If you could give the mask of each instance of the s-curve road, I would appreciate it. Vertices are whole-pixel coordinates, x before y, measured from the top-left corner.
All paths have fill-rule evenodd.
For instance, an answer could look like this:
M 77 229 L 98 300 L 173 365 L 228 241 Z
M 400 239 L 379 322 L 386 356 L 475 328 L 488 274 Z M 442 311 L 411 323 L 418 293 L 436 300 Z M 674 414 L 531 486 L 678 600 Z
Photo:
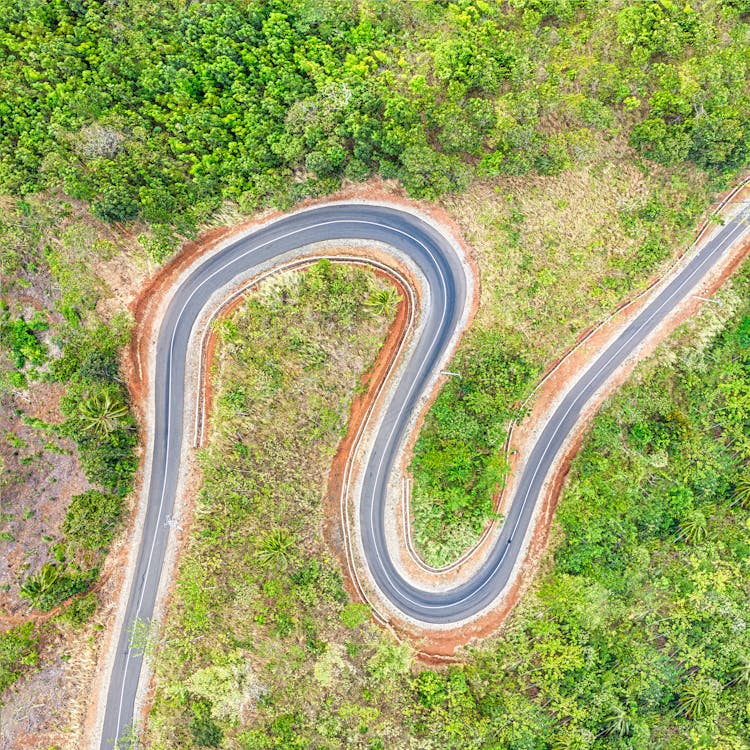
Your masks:
M 460 622 L 486 608 L 504 590 L 521 550 L 545 479 L 567 436 L 579 420 L 583 407 L 641 343 L 695 288 L 723 254 L 747 229 L 748 207 L 723 226 L 659 292 L 610 346 L 593 360 L 548 420 L 528 458 L 496 545 L 474 577 L 457 587 L 440 591 L 421 590 L 402 578 L 387 551 L 384 511 L 386 488 L 410 419 L 464 316 L 472 283 L 451 241 L 413 214 L 392 207 L 372 204 L 334 203 L 289 215 L 270 223 L 206 259 L 180 285 L 168 307 L 158 335 L 154 381 L 155 412 L 152 433 L 154 437 L 148 501 L 137 560 L 109 683 L 100 748 L 111 748 L 133 723 L 134 703 L 143 657 L 128 645 L 133 622 L 151 619 L 161 575 L 180 470 L 182 443 L 192 439 L 192 426 L 184 418 L 185 401 L 195 396 L 185 392 L 187 348 L 195 322 L 200 319 L 212 294 L 267 263 L 289 259 L 308 243 L 346 239 L 372 240 L 396 247 L 420 268 L 429 290 L 422 329 L 409 354 L 364 465 L 359 523 L 367 567 L 382 596 L 403 614 L 428 625 Z

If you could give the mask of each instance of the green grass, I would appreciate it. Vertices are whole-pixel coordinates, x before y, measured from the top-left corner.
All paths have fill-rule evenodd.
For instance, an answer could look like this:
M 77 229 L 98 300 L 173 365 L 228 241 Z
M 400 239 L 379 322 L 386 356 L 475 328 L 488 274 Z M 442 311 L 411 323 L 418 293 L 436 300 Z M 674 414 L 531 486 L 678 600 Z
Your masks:
M 38 663 L 39 655 L 36 645 L 37 641 L 33 623 L 30 622 L 7 630 L 0 635 L 0 694 L 16 682 L 23 674 Z

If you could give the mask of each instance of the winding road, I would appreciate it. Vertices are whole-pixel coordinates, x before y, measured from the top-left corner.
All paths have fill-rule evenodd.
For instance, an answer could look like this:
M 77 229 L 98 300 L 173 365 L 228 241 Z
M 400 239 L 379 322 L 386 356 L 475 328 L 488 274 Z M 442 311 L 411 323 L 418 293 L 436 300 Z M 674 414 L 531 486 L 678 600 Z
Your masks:
M 453 588 L 437 591 L 420 589 L 403 578 L 389 554 L 386 539 L 385 498 L 391 475 L 414 413 L 453 343 L 469 304 L 472 282 L 453 241 L 416 215 L 391 206 L 361 203 L 334 203 L 285 216 L 266 225 L 207 258 L 179 283 L 160 326 L 155 357 L 153 446 L 148 501 L 136 566 L 110 677 L 100 747 L 110 750 L 133 722 L 134 703 L 144 656 L 129 646 L 132 623 L 152 618 L 171 527 L 171 519 L 181 468 L 183 441 L 191 441 L 191 426 L 185 418 L 191 337 L 214 293 L 272 263 L 295 257 L 308 244 L 336 240 L 376 241 L 394 247 L 418 267 L 428 289 L 422 323 L 382 414 L 363 467 L 359 512 L 361 544 L 371 580 L 394 609 L 426 626 L 457 623 L 488 608 L 504 590 L 524 545 L 546 476 L 587 403 L 677 306 L 691 294 L 726 252 L 748 229 L 749 207 L 744 207 L 692 255 L 609 346 L 595 357 L 554 410 L 528 456 L 495 546 L 471 579 Z

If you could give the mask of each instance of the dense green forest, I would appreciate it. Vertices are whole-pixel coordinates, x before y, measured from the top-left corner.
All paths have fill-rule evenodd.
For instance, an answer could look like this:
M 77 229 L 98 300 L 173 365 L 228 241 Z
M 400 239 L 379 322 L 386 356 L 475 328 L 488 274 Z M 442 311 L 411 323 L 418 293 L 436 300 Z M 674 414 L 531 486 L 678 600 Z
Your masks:
M 155 254 L 167 253 L 172 232 L 188 233 L 227 197 L 236 200 L 245 211 L 265 204 L 288 205 L 301 197 L 329 192 L 345 177 L 359 181 L 372 173 L 400 179 L 412 195 L 425 198 L 463 189 L 475 175 L 557 173 L 592 152 L 598 134 L 621 132 L 648 158 L 667 164 L 689 159 L 706 168 L 728 170 L 744 164 L 750 147 L 747 18 L 750 8 L 744 0 L 686 3 L 637 0 L 618 9 L 600 0 L 513 0 L 506 2 L 415 0 L 275 0 L 204 2 L 123 3 L 83 0 L 0 2 L 0 187 L 13 193 L 62 188 L 69 197 L 90 201 L 96 216 L 117 222 L 140 217 L 152 225 Z

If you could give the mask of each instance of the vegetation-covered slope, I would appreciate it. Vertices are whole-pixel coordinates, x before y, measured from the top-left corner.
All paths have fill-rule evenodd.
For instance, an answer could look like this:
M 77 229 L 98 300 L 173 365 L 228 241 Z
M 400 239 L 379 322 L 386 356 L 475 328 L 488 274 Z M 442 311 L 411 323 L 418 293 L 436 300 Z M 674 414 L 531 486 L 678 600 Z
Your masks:
M 138 434 L 119 364 L 120 349 L 129 338 L 130 322 L 115 295 L 121 280 L 106 271 L 132 263 L 131 243 L 90 216 L 84 207 L 37 195 L 22 200 L 0 199 L 0 499 L 0 592 L 0 654 L 0 686 L 3 702 L 0 745 L 17 746 L 23 742 L 18 732 L 32 732 L 23 741 L 51 746 L 58 737 L 69 735 L 85 713 L 80 691 L 95 669 L 94 656 L 100 644 L 104 618 L 99 604 L 108 604 L 113 582 L 106 574 L 105 557 L 127 517 L 137 456 Z M 33 738 L 33 732 L 48 721 L 57 731 Z
M 320 504 L 331 458 L 346 429 L 348 408 L 361 376 L 374 359 L 394 311 L 394 288 L 360 269 L 337 266 L 321 261 L 306 272 L 296 272 L 264 284 L 237 313 L 220 324 L 216 406 L 213 410 L 209 443 L 201 457 L 204 479 L 196 507 L 194 525 L 180 565 L 175 594 L 156 656 L 157 689 L 147 744 L 153 748 L 219 745 L 222 737 L 245 744 L 258 733 L 249 728 L 253 716 L 265 705 L 296 703 L 301 696 L 311 710 L 322 703 L 345 667 L 345 647 L 350 631 L 370 622 L 369 607 L 349 603 L 338 567 L 320 535 L 326 509 Z M 347 722 L 355 733 L 360 718 L 355 714 Z M 378 629 L 367 625 L 372 638 Z
M 250 396 L 232 369 L 253 351 L 253 383 L 267 347 L 284 318 L 297 329 L 299 313 L 274 306 L 271 319 L 258 302 L 229 331 L 217 414 L 232 414 L 206 454 L 207 480 L 192 541 L 179 578 L 177 599 L 157 658 L 158 692 L 148 731 L 148 747 L 331 748 L 463 748 L 509 750 L 556 748 L 744 748 L 750 731 L 749 591 L 750 459 L 750 283 L 747 270 L 723 296 L 723 308 L 711 308 L 638 370 L 632 382 L 604 408 L 574 465 L 558 514 L 559 525 L 537 586 L 506 623 L 502 635 L 468 652 L 464 663 L 444 670 L 428 669 L 414 661 L 407 647 L 382 636 L 357 605 L 347 604 L 325 555 L 312 536 L 322 520 L 311 475 L 276 489 L 254 478 L 271 461 L 266 442 L 252 441 L 255 450 L 244 456 L 246 442 L 231 444 L 247 423 L 258 436 L 268 424 L 262 402 L 244 417 Z M 279 514 L 277 492 L 296 499 Z M 305 538 L 303 553 L 294 540 Z
M 623 129 L 644 155 L 667 164 L 689 159 L 704 167 L 728 169 L 746 162 L 749 147 L 746 0 L 686 3 L 638 0 L 618 8 L 602 0 L 514 0 L 508 2 L 413 0 L 224 0 L 220 2 L 107 3 L 90 0 L 3 0 L 0 10 L 0 188 L 17 192 L 62 187 L 70 197 L 92 201 L 94 214 L 109 220 L 146 219 L 163 242 L 172 224 L 185 233 L 229 196 L 246 209 L 269 202 L 284 205 L 302 197 L 330 191 L 343 176 L 358 180 L 372 173 L 399 178 L 413 196 L 429 198 L 464 188 L 475 175 L 557 173 L 590 153 L 597 134 Z
M 429 739 L 427 747 L 484 748 L 746 748 L 750 731 L 750 637 L 748 627 L 750 587 L 750 472 L 750 287 L 747 268 L 722 298 L 725 308 L 711 307 L 669 347 L 662 348 L 603 409 L 572 468 L 571 479 L 558 508 L 558 540 L 535 592 L 508 621 L 502 637 L 477 649 L 465 665 L 444 674 L 425 671 L 405 688 L 418 704 L 414 733 Z M 726 309 L 735 310 L 723 331 L 720 316 L 726 319 Z
M 475 538 L 491 507 L 491 491 L 505 469 L 497 453 L 513 403 L 563 347 L 673 255 L 717 188 L 749 161 L 748 72 L 750 7 L 746 0 L 608 3 L 601 0 L 511 0 L 504 2 L 421 0 L 233 0 L 154 3 L 81 0 L 0 0 L 0 347 L 1 554 L 8 562 L 1 584 L 8 631 L 0 639 L 0 685 L 7 686 L 25 672 L 48 699 L 45 672 L 34 673 L 41 650 L 43 670 L 78 638 L 77 656 L 100 641 L 92 619 L 98 593 L 65 603 L 67 595 L 88 585 L 101 567 L 132 481 L 136 436 L 116 353 L 127 336 L 127 321 L 114 313 L 134 292 L 112 297 L 120 272 L 139 279 L 170 255 L 179 241 L 212 221 L 228 221 L 267 206 L 285 207 L 373 174 L 400 180 L 412 196 L 442 201 L 477 251 L 483 286 L 482 308 L 456 362 L 465 376 L 461 384 L 452 381 L 428 418 L 414 463 L 417 542 L 431 563 L 450 560 Z M 59 617 L 90 624 L 78 636 L 63 618 L 41 626 L 59 601 L 71 609 Z M 31 605 L 36 624 L 11 627 Z M 48 710 L 47 726 L 68 726 Z

